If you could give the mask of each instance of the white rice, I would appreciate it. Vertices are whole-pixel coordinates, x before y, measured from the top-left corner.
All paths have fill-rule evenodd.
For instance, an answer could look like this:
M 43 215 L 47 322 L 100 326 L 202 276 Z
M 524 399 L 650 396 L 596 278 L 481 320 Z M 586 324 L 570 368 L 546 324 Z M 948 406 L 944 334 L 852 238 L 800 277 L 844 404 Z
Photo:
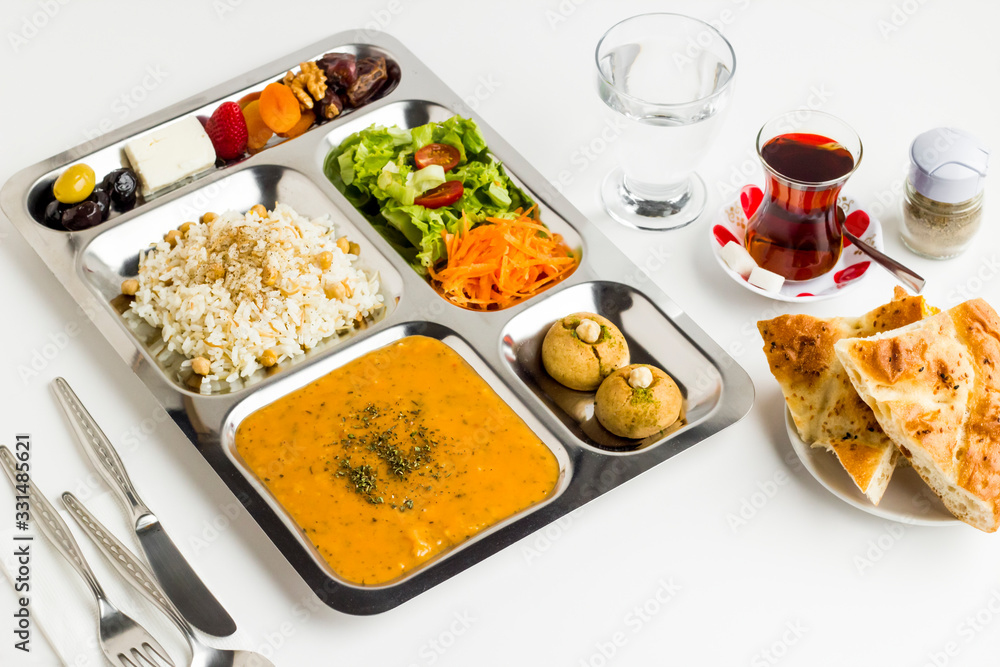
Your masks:
M 130 309 L 151 325 L 159 328 L 167 348 L 191 359 L 202 357 L 211 363 L 211 373 L 201 378 L 203 388 L 218 380 L 231 383 L 258 370 L 265 351 L 271 350 L 278 362 L 301 355 L 331 335 L 351 329 L 383 307 L 377 272 L 369 275 L 351 265 L 358 258 L 338 248 L 333 226 L 327 217 L 311 220 L 278 203 L 273 212 L 263 219 L 255 213 L 225 212 L 209 223 L 193 223 L 173 248 L 166 240 L 140 255 L 138 280 L 140 284 Z M 321 252 L 333 257 L 328 269 L 321 269 Z

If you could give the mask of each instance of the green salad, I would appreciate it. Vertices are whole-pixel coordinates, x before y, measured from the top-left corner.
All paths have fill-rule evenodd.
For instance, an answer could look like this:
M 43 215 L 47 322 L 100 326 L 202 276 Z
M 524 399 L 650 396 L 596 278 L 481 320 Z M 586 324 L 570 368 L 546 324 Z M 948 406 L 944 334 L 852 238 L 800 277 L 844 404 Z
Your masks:
M 458 232 L 463 211 L 472 227 L 490 217 L 513 218 L 517 209 L 525 210 L 534 204 L 532 200 L 510 180 L 500 163 L 491 156 L 481 132 L 472 120 L 454 116 L 445 121 L 431 123 L 410 129 L 375 125 L 351 135 L 327 155 L 323 166 L 326 176 L 369 220 L 421 275 L 447 256 L 442 231 Z

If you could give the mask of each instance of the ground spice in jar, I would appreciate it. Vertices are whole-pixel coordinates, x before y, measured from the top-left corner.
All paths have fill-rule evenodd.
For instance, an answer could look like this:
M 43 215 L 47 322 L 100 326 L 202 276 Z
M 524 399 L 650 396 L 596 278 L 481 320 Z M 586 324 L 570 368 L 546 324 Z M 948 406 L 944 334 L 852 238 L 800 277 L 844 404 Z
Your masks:
M 926 257 L 943 259 L 956 256 L 968 247 L 982 223 L 983 189 L 990 150 L 971 135 L 952 128 L 937 128 L 919 135 L 912 144 L 910 150 L 910 168 L 904 189 L 902 239 L 913 252 Z
M 983 196 L 982 192 L 972 199 L 954 204 L 932 200 L 922 195 L 907 181 L 905 185 L 905 195 L 903 203 L 903 240 L 910 249 L 921 255 L 937 258 L 955 257 L 966 249 L 981 225 Z

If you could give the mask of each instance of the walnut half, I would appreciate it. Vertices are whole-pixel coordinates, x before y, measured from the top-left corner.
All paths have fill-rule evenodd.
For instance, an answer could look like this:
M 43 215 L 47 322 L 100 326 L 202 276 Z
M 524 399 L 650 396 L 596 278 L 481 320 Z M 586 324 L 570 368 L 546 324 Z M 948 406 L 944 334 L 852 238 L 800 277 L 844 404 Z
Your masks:
M 320 101 L 325 97 L 327 89 L 327 76 L 314 61 L 300 63 L 300 70 L 296 75 L 289 71 L 281 81 L 290 88 L 298 100 L 302 109 L 312 109 L 316 100 Z

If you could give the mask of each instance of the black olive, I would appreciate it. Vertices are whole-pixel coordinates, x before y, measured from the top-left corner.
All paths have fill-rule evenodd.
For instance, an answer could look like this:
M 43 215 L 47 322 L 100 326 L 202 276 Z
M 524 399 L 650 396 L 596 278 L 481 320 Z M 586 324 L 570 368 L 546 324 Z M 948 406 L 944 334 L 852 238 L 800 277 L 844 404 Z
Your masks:
M 95 188 L 87 199 L 87 201 L 91 201 L 97 204 L 101 211 L 102 221 L 107 220 L 111 209 L 111 203 L 109 194 L 102 188 Z
M 100 187 L 108 193 L 112 202 L 117 210 L 124 212 L 131 210 L 135 206 L 138 186 L 138 180 L 134 171 L 129 168 L 121 168 L 112 171 L 105 176 Z
M 91 228 L 102 222 L 102 214 L 99 205 L 93 201 L 86 200 L 66 210 L 62 216 L 62 224 L 68 231 L 79 231 Z
M 46 225 L 57 229 L 61 226 L 62 214 L 66 207 L 66 206 L 57 200 L 53 199 L 46 206 L 44 210 L 44 221 Z
M 103 178 L 101 182 L 96 185 L 96 186 L 110 193 L 113 188 L 113 183 L 118 173 L 122 169 L 116 169 L 106 174 Z

